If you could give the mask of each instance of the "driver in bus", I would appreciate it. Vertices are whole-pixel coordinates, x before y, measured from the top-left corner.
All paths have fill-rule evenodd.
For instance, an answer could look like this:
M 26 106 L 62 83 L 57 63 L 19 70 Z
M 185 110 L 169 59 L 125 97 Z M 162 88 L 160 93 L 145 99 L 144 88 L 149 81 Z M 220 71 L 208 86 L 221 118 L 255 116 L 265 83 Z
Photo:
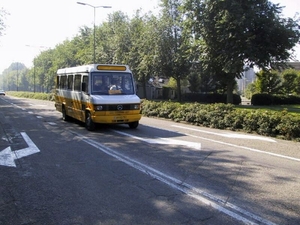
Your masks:
M 122 90 L 120 81 L 118 79 L 114 79 L 113 78 L 112 83 L 110 87 L 110 90 Z

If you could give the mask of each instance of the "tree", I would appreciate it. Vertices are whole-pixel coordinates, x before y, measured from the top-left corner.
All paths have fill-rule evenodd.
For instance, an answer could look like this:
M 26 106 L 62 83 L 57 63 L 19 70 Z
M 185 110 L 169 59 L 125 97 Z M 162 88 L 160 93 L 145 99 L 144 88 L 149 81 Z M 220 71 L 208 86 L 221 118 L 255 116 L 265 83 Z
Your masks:
M 161 27 L 161 39 L 158 45 L 159 51 L 158 51 L 161 69 L 162 73 L 164 77 L 172 77 L 176 80 L 177 84 L 177 96 L 179 101 L 181 101 L 181 80 L 183 80 L 187 77 L 191 63 L 188 60 L 188 50 L 190 46 L 189 37 L 185 33 L 183 26 L 183 21 L 184 15 L 181 13 L 180 8 L 182 4 L 182 0 L 162 0 L 161 3 L 162 8 Z
M 29 69 L 24 66 L 24 67 L 21 71 L 17 72 L 19 73 L 18 78 L 18 90 L 21 91 L 29 91 L 29 82 L 27 74 L 28 74 Z
M 253 95 L 257 93 L 257 91 L 255 83 L 251 83 L 247 85 L 245 92 L 245 96 L 247 99 L 251 99 Z
M 137 80 L 142 83 L 144 94 L 143 94 L 147 99 L 147 94 L 146 87 L 150 78 L 154 77 L 159 75 L 159 70 L 157 66 L 159 64 L 157 54 L 157 44 L 160 35 L 158 27 L 159 20 L 151 14 L 147 14 L 142 17 L 139 13 L 139 11 L 137 11 L 136 15 L 131 21 L 130 25 L 132 46 L 129 53 L 129 59 L 128 63 L 133 66 L 133 71 L 135 75 Z
M 81 27 L 79 31 L 79 34 L 75 36 L 72 42 L 73 45 L 76 50 L 75 55 L 75 59 L 78 64 L 78 65 L 82 65 L 89 64 L 93 62 L 93 48 L 90 46 L 93 46 L 93 42 L 92 37 L 93 39 L 93 33 L 92 29 L 87 27 L 88 26 L 83 26 L 85 27 Z
M 19 62 L 14 62 L 8 68 L 4 70 L 2 75 L 3 77 L 3 86 L 5 90 L 17 91 L 18 90 L 28 90 L 28 81 L 26 76 L 28 71 L 28 70 L 24 64 Z
M 295 70 L 290 69 L 283 71 L 282 75 L 283 79 L 283 83 L 282 84 L 284 93 L 287 94 L 292 94 L 296 92 L 296 88 L 297 84 L 296 82 L 297 76 L 297 71 Z
M 188 78 L 189 84 L 189 89 L 192 93 L 196 93 L 200 91 L 200 82 L 201 82 L 199 74 L 194 70 L 193 72 L 192 70 L 188 77 L 187 80 Z
M 187 0 L 184 6 L 188 21 L 186 24 L 192 34 L 202 40 L 203 44 L 199 48 L 202 53 L 201 60 L 205 63 L 218 66 L 223 71 L 227 81 L 227 103 L 233 103 L 232 95 L 235 78 L 240 78 L 243 71 L 244 66 L 252 67 L 256 65 L 261 68 L 268 68 L 274 66 L 274 62 L 278 62 L 282 63 L 291 57 L 289 50 L 293 48 L 299 41 L 300 36 L 298 20 L 294 20 L 290 18 L 285 19 L 280 17 L 282 9 L 278 4 L 274 4 L 265 0 L 249 0 L 245 1 L 235 0 L 224 0 L 220 1 L 210 0 L 203 1 L 197 0 Z
M 299 72 L 295 81 L 296 84 L 295 91 L 297 95 L 300 95 L 300 74 Z
M 103 45 L 102 48 L 104 49 L 97 48 L 98 55 L 110 53 L 108 60 L 103 63 L 126 64 L 130 50 L 131 46 L 131 33 L 129 27 L 129 20 L 128 16 L 124 13 L 120 11 L 117 12 L 115 12 L 108 17 L 108 22 L 101 27 L 106 26 L 106 33 L 98 33 L 97 36 L 103 42 L 96 42 Z M 103 40 L 104 37 L 104 42 Z
M 257 73 L 256 74 L 257 79 L 256 82 L 256 88 L 259 93 L 275 94 L 279 94 L 282 88 L 281 82 L 282 83 L 280 76 L 278 72 L 273 70 L 262 70 Z

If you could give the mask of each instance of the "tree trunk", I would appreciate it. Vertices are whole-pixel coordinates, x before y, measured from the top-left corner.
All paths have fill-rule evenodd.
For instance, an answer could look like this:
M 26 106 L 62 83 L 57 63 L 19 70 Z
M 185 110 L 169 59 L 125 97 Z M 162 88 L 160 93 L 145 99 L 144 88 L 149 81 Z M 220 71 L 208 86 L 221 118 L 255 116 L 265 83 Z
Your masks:
M 180 78 L 177 78 L 176 82 L 177 80 L 177 93 L 178 97 L 177 98 L 180 103 L 182 99 L 181 96 L 181 85 Z
M 234 79 L 230 80 L 228 80 L 227 85 L 227 104 L 231 103 L 232 105 L 233 103 L 233 94 L 234 82 L 235 84 Z
M 143 76 L 143 86 L 144 98 L 147 99 L 147 82 L 145 76 Z

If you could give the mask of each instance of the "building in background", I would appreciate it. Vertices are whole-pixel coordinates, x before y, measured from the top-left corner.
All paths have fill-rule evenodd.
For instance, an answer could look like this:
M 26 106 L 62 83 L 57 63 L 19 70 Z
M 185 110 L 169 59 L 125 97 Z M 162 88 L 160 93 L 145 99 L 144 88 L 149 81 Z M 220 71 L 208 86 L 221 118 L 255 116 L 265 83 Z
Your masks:
M 291 68 L 296 70 L 300 70 L 300 62 L 287 62 L 287 63 Z
M 249 67 L 245 68 L 243 69 L 245 69 L 242 75 L 242 77 L 241 79 L 237 79 L 238 89 L 239 93 L 242 95 L 244 95 L 246 89 L 249 84 L 254 82 L 256 77 L 255 74 L 254 69 L 252 68 L 247 68 Z

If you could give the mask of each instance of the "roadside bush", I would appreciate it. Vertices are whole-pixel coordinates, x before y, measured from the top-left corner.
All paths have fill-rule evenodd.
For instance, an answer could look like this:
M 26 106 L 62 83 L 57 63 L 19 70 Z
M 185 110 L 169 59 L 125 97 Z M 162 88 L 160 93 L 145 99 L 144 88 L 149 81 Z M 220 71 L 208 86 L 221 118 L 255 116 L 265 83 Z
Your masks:
M 175 107 L 168 117 L 169 118 L 175 121 L 185 121 L 190 123 L 194 123 L 193 122 L 196 118 L 195 112 L 199 109 L 197 105 L 198 104 L 186 104 L 182 105 L 182 103 L 179 107 Z
M 8 90 L 7 95 L 9 95 L 22 98 L 27 98 L 43 100 L 53 101 L 55 100 L 54 95 L 54 93 L 45 93 L 35 92 L 37 93 L 31 92 L 15 91 L 9 91 Z
M 281 113 L 268 111 L 263 111 L 265 112 L 261 112 L 259 117 L 258 118 L 258 128 L 256 132 L 259 134 L 267 136 L 276 136 L 278 135 L 278 131 L 276 128 L 279 123 L 280 125 L 281 119 Z
M 289 140 L 293 140 L 300 141 L 300 117 L 288 114 L 286 110 L 280 112 L 276 112 L 267 110 L 258 110 L 236 109 L 234 105 L 221 103 L 211 104 L 189 103 L 182 104 L 171 102 L 166 102 L 162 103 L 143 100 L 142 114 L 145 116 L 152 116 L 166 118 L 178 122 L 185 122 L 196 125 L 220 129 L 238 130 L 250 133 L 256 133 L 261 135 L 277 137 Z
M 142 100 L 142 104 L 141 111 L 146 114 L 146 116 L 152 117 L 150 116 L 157 117 L 158 117 L 160 108 L 161 102 L 157 102 L 151 101 Z
M 244 119 L 246 114 L 247 114 L 246 110 L 242 110 L 236 109 L 231 112 L 231 113 L 226 115 L 224 119 L 226 124 L 226 127 L 231 130 L 236 131 L 234 130 L 239 130 L 243 129 Z
M 285 138 L 283 139 L 300 141 L 300 120 L 297 118 L 293 117 L 289 115 L 285 115 L 281 120 L 281 123 L 277 124 L 276 129 L 277 129 L 280 136 L 284 137 Z
M 229 104 L 224 104 L 221 103 L 217 104 L 211 104 L 207 105 L 207 115 L 208 119 L 210 122 L 210 127 L 220 129 L 225 129 L 227 128 L 225 119 L 227 115 L 231 114 L 231 113 L 233 110 L 233 105 Z
M 176 109 L 179 107 L 181 107 L 180 103 L 174 103 L 170 104 L 169 102 L 163 102 L 160 107 L 160 109 L 158 113 L 158 117 L 167 118 L 169 118 L 171 113 Z
M 252 112 L 247 113 L 244 118 L 243 124 L 243 128 L 242 129 L 247 132 L 250 133 L 257 131 L 258 127 L 259 127 L 258 123 L 259 113 L 256 112 L 258 111 L 252 111 L 254 112 L 250 111 Z

